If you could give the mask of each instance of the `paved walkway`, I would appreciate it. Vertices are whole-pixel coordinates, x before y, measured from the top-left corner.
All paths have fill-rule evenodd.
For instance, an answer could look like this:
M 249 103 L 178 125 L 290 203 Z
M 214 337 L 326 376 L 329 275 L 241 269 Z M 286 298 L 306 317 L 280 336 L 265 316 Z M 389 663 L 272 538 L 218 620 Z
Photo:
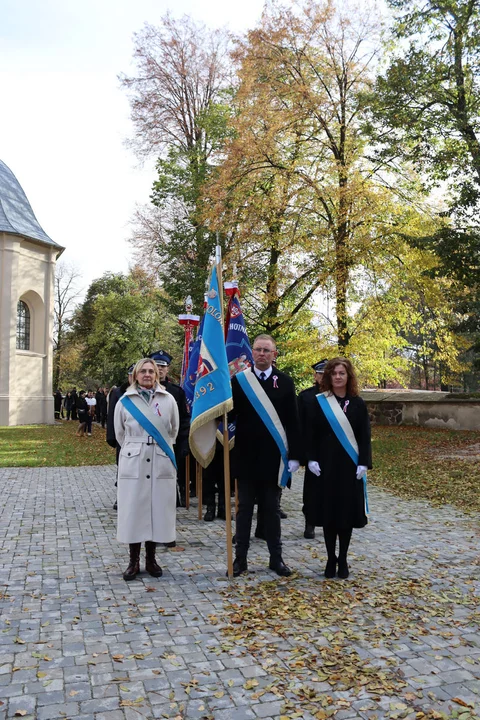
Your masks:
M 265 543 L 254 539 L 249 556 L 250 573 L 230 585 L 225 579 L 224 522 L 198 522 L 196 506 L 179 511 L 176 550 L 159 550 L 164 576 L 157 580 L 143 573 L 134 582 L 125 583 L 121 575 L 127 561 L 127 550 L 115 541 L 114 467 L 0 469 L 0 720 L 9 717 L 115 720 L 146 718 L 241 720 L 267 718 L 412 718 L 480 717 L 479 517 L 466 517 L 450 507 L 433 508 L 426 503 L 401 501 L 376 490 L 370 489 L 371 523 L 353 536 L 350 579 L 326 581 L 322 575 L 325 559 L 322 540 L 303 540 L 299 477 L 292 492 L 285 492 L 283 506 L 290 516 L 283 522 L 284 558 L 298 573 L 288 580 L 280 579 L 267 569 L 268 557 Z

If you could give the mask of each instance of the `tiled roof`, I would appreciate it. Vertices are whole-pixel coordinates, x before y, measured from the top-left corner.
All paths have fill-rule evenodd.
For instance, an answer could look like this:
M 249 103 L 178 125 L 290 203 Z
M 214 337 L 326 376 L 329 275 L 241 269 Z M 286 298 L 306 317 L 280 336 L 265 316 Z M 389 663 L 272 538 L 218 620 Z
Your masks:
M 0 232 L 4 232 L 19 235 L 31 240 L 40 242 L 63 250 L 63 248 L 53 241 L 43 230 L 37 220 L 26 196 L 18 180 L 9 168 L 0 159 Z

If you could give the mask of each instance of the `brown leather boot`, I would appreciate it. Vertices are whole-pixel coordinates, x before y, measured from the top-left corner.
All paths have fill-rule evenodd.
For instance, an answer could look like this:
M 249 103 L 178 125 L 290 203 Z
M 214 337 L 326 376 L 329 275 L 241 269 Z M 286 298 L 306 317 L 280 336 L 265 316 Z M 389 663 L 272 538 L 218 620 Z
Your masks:
M 126 581 L 130 581 L 135 579 L 140 570 L 139 565 L 141 543 L 135 543 L 129 544 L 130 558 L 130 562 L 128 567 L 123 574 L 123 579 Z
M 156 543 L 148 540 L 145 544 L 146 555 L 145 568 L 146 572 L 147 572 L 154 577 L 161 577 L 163 574 L 162 568 L 157 564 L 155 557 L 156 547 Z

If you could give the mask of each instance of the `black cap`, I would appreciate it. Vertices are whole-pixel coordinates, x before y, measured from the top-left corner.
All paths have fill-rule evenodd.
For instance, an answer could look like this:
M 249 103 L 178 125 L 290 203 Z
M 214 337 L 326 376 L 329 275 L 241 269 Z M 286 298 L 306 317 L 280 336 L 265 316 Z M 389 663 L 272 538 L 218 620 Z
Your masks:
M 311 366 L 313 370 L 317 373 L 323 373 L 326 365 L 328 361 L 328 359 L 324 359 L 317 362 Z
M 164 366 L 169 366 L 172 360 L 172 356 L 167 353 L 165 350 L 160 350 L 152 353 L 148 356 L 150 359 L 154 360 L 157 365 Z

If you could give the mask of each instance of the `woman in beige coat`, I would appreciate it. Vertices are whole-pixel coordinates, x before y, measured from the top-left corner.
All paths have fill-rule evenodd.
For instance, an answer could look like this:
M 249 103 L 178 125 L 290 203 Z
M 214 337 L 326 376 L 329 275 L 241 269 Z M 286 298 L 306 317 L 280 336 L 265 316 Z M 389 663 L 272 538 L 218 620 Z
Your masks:
M 176 539 L 176 496 L 177 488 L 173 449 L 179 426 L 178 408 L 174 398 L 159 384 L 157 365 L 150 359 L 142 359 L 136 365 L 133 371 L 132 383 L 115 407 L 114 423 L 116 439 L 121 447 L 118 465 L 118 487 L 117 491 L 118 507 L 117 538 L 119 542 L 128 543 L 130 548 L 130 563 L 123 576 L 125 580 L 133 580 L 139 571 L 140 544 L 145 541 L 146 555 L 145 570 L 156 578 L 162 576 L 162 570 L 155 560 L 156 543 L 170 543 Z

